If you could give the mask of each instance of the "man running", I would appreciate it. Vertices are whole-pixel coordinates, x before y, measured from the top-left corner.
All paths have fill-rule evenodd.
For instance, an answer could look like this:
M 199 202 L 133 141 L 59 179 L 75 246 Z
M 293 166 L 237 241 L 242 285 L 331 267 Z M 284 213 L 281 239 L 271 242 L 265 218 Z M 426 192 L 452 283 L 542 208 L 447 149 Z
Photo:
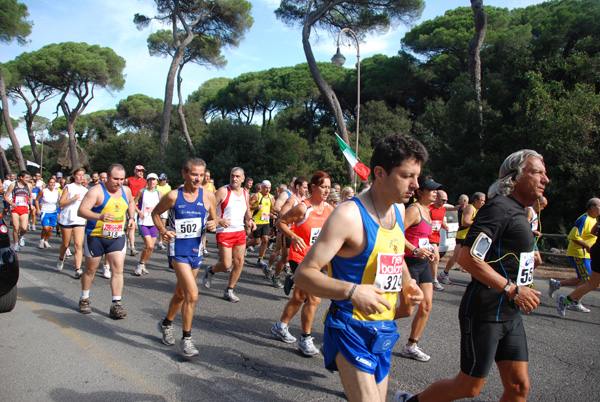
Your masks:
M 10 209 L 10 203 L 4 199 L 4 196 L 6 193 L 11 184 L 15 183 L 16 179 L 16 177 L 15 173 L 10 173 L 7 177 L 3 182 L 3 195 L 4 208 L 3 215 L 7 215 Z
M 259 254 L 257 264 L 257 266 L 261 268 L 268 265 L 263 260 L 267 248 L 271 226 L 270 221 L 274 216 L 272 212 L 272 207 L 274 203 L 273 197 L 270 193 L 271 188 L 271 184 L 269 180 L 264 180 L 260 185 L 260 191 L 250 197 L 250 210 L 253 211 L 253 218 L 257 227 L 253 234 L 253 239 L 247 243 L 247 247 L 253 247 L 260 243 Z
M 438 190 L 435 202 L 429 205 L 429 209 L 432 222 L 432 232 L 429 237 L 429 241 L 433 249 L 434 258 L 429 261 L 434 290 L 443 291 L 444 289 L 440 284 L 438 280 L 438 268 L 440 260 L 439 245 L 441 240 L 440 233 L 441 228 L 448 231 L 448 228 L 445 216 L 446 212 L 444 205 L 449 200 L 446 192 L 442 190 Z
M 216 264 L 207 268 L 202 282 L 206 288 L 210 288 L 214 274 L 231 270 L 228 285 L 224 292 L 223 298 L 234 303 L 239 301 L 233 290 L 241 274 L 244 264 L 244 255 L 246 244 L 246 225 L 252 230 L 256 229 L 249 207 L 249 198 L 247 193 L 241 186 L 244 180 L 244 170 L 240 167 L 234 167 L 230 173 L 230 184 L 219 188 L 215 194 L 218 218 L 216 238 L 221 260 Z
M 141 165 L 137 165 L 134 169 L 134 176 L 130 177 L 126 179 L 125 183 L 130 189 L 133 197 L 135 197 L 139 191 L 143 189 L 147 186 L 147 182 L 144 177 L 144 173 L 146 169 Z M 130 250 L 129 254 L 132 256 L 139 254 L 135 247 L 135 232 L 137 228 L 137 224 L 136 222 L 133 229 L 127 229 L 127 235 L 129 243 Z M 131 216 L 135 222 L 136 216 Z
M 422 165 L 427 158 L 427 152 L 421 143 L 407 135 L 393 134 L 379 140 L 372 154 L 370 166 L 374 180 L 370 189 L 337 207 L 331 215 L 296 272 L 296 285 L 314 296 L 333 299 L 325 321 L 323 348 L 326 369 L 338 370 L 346 396 L 351 401 L 385 401 L 386 397 L 392 349 L 399 336 L 396 323 L 396 303 L 400 291 L 406 305 L 418 304 L 423 298 L 422 292 L 410 275 L 403 260 L 405 239 L 401 212 L 395 203 L 406 203 L 418 186 L 417 181 Z M 329 264 L 329 276 L 322 275 L 321 269 Z
M 521 311 L 528 314 L 538 307 L 540 292 L 528 287 L 533 281 L 534 257 L 534 241 L 525 208 L 542 195 L 549 181 L 541 154 L 531 150 L 520 150 L 507 157 L 500 168 L 498 179 L 489 189 L 490 201 L 479 212 L 466 238 L 458 261 L 473 277 L 466 289 L 459 310 L 461 337 L 460 371 L 455 378 L 438 381 L 419 394 L 414 396 L 404 391 L 397 391 L 394 401 L 448 401 L 477 396 L 484 384 L 493 363 L 497 365 L 504 388 L 500 401 L 526 402 L 530 386 L 528 371 L 528 346 Z
M 174 292 L 169 305 L 166 317 L 158 322 L 157 327 L 162 336 L 162 343 L 170 346 L 175 344 L 172 323 L 177 313 L 181 310 L 182 322 L 182 337 L 179 343 L 179 349 L 184 357 L 193 357 L 199 354 L 192 340 L 191 331 L 194 307 L 198 299 L 198 289 L 196 280 L 203 256 L 202 243 L 206 228 L 214 232 L 217 218 L 214 194 L 201 188 L 206 166 L 205 162 L 198 158 L 187 158 L 184 162 L 181 173 L 185 182 L 184 185 L 164 196 L 152 212 L 152 218 L 163 241 L 169 243 L 167 253 L 170 266 L 174 269 L 177 279 Z M 169 209 L 169 216 L 167 226 L 163 224 L 160 215 Z M 209 214 L 211 220 L 207 222 Z
M 112 294 L 112 304 L 109 311 L 109 316 L 114 319 L 121 319 L 127 316 L 121 303 L 123 287 L 123 268 L 125 259 L 126 243 L 125 230 L 126 226 L 133 230 L 134 224 L 134 203 L 130 189 L 124 185 L 125 175 L 125 168 L 119 164 L 112 164 L 107 171 L 107 182 L 96 186 L 89 190 L 83 199 L 79 208 L 78 214 L 81 218 L 86 219 L 84 250 L 85 254 L 85 268 L 81 278 L 82 293 L 79 303 L 80 312 L 84 314 L 91 313 L 90 289 L 103 254 L 106 262 L 110 265 L 112 272 L 110 283 Z
M 29 211 L 34 201 L 32 194 L 32 187 L 30 183 L 31 175 L 24 170 L 19 172 L 16 181 L 9 186 L 4 195 L 4 201 L 8 203 L 10 207 L 11 219 L 13 226 L 13 237 L 14 241 L 13 250 L 18 251 L 25 246 L 25 235 L 28 229 L 29 215 Z
M 161 194 L 162 197 L 172 190 L 171 186 L 168 182 L 168 178 L 165 173 L 161 173 L 158 178 L 159 182 L 157 189 Z M 166 225 L 166 220 L 168 216 L 168 211 L 165 211 L 161 216 L 164 225 Z M 160 238 L 158 244 L 158 249 L 162 250 L 166 249 L 166 247 Z

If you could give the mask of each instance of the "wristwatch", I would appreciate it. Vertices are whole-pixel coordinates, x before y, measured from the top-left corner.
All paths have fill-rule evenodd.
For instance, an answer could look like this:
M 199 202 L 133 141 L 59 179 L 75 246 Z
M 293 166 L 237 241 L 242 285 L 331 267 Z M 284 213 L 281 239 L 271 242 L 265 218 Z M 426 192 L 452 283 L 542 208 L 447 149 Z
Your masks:
M 414 255 L 412 256 L 417 256 L 419 252 L 419 248 L 415 248 L 412 253 Z

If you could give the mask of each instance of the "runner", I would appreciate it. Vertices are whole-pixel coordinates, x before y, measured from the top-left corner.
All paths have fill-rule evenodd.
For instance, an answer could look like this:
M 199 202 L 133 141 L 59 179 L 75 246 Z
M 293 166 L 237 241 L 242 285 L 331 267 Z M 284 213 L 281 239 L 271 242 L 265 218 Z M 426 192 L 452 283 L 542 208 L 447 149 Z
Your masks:
M 171 191 L 171 187 L 168 183 L 168 176 L 164 173 L 159 174 L 159 183 L 157 186 L 158 191 L 160 191 L 162 196 L 166 195 L 167 193 Z M 164 226 L 166 225 L 166 221 L 168 217 L 168 211 L 165 211 L 161 216 L 162 221 Z M 167 249 L 163 242 L 159 238 L 158 249 L 163 250 Z
M 41 217 L 42 229 L 40 242 L 38 248 L 42 249 L 45 248 L 50 248 L 49 240 L 57 223 L 57 207 L 59 196 L 59 191 L 55 188 L 56 180 L 50 177 L 47 187 L 40 191 L 36 199 L 37 210 L 41 211 Z
M 145 178 L 144 180 L 144 172 L 147 170 L 141 165 L 137 165 L 134 169 L 134 176 L 127 178 L 125 182 L 125 185 L 129 186 L 132 196 L 136 197 L 139 191 L 146 188 L 147 183 Z M 126 231 L 129 244 L 129 255 L 132 256 L 139 254 L 135 246 L 135 231 L 137 228 L 137 222 L 132 230 L 127 227 Z M 133 216 L 130 218 L 134 218 L 134 222 L 137 219 Z
M 433 289 L 431 270 L 429 263 L 434 257 L 434 250 L 429 241 L 429 237 L 432 232 L 432 220 L 430 214 L 429 206 L 437 200 L 437 190 L 443 186 L 436 182 L 429 176 L 421 175 L 418 180 L 419 186 L 415 193 L 416 201 L 407 207 L 404 220 L 406 241 L 405 248 L 406 253 L 405 260 L 411 276 L 422 290 L 424 297 L 418 308 L 412 323 L 410 335 L 407 342 L 400 352 L 401 356 L 424 362 L 430 360 L 430 356 L 425 353 L 417 344 L 426 325 L 432 307 Z
M 515 402 L 526 401 L 530 386 L 528 371 L 528 350 L 525 330 L 520 312 L 531 313 L 539 304 L 539 292 L 527 287 L 533 280 L 533 259 L 534 241 L 524 207 L 543 195 L 545 187 L 549 182 L 541 154 L 531 150 L 521 150 L 508 156 L 500 168 L 498 180 L 489 188 L 490 201 L 479 212 L 467 235 L 458 262 L 473 276 L 462 299 L 459 311 L 461 338 L 460 372 L 455 378 L 438 381 L 418 395 L 413 396 L 405 391 L 397 391 L 394 401 L 448 401 L 477 396 L 484 384 L 495 360 L 505 390 L 500 400 Z
M 13 238 L 14 242 L 13 251 L 19 251 L 21 247 L 25 247 L 25 234 L 27 233 L 29 217 L 29 211 L 34 201 L 32 197 L 32 191 L 30 181 L 30 174 L 24 170 L 19 172 L 16 181 L 9 186 L 4 195 L 4 200 L 9 203 L 11 215 L 11 221 L 13 225 Z
M 203 190 L 210 192 L 214 194 L 216 191 L 215 187 L 212 181 L 211 182 L 211 177 L 210 170 L 206 169 L 205 172 L 203 180 L 201 186 Z M 206 235 L 203 239 L 203 243 L 202 248 L 205 256 L 211 255 L 207 248 L 206 245 Z
M 36 231 L 36 223 L 37 215 L 40 211 L 37 209 L 35 201 L 37 198 L 39 193 L 45 186 L 45 184 L 41 177 L 41 174 L 38 172 L 36 172 L 31 180 L 32 194 L 32 201 L 33 199 L 32 207 L 30 211 L 30 219 L 29 230 Z
M 532 205 L 527 208 L 527 217 L 530 223 L 532 231 L 535 241 L 534 254 L 535 266 L 543 265 L 543 261 L 537 244 L 542 235 L 540 231 L 541 227 L 539 219 L 539 214 L 547 205 L 547 200 L 545 197 L 541 197 L 541 198 L 535 201 Z
M 152 218 L 164 242 L 169 243 L 168 250 L 169 265 L 173 267 L 177 280 L 173 296 L 170 302 L 166 317 L 158 322 L 157 327 L 162 335 L 162 343 L 170 346 L 175 344 L 172 323 L 177 314 L 181 309 L 183 335 L 179 343 L 179 349 L 183 356 L 190 357 L 199 355 L 191 337 L 191 328 L 195 305 L 198 299 L 198 290 L 196 279 L 203 257 L 202 242 L 206 229 L 213 231 L 216 227 L 217 216 L 214 194 L 201 188 L 201 184 L 205 170 L 205 162 L 198 158 L 189 158 L 184 161 L 182 173 L 185 184 L 164 196 L 152 212 Z M 160 214 L 170 209 L 167 228 L 163 225 Z M 211 220 L 207 222 L 209 214 Z
M 347 200 L 353 198 L 355 194 L 354 191 L 355 190 L 351 187 L 344 187 L 342 191 L 342 202 Z
M 340 205 L 332 214 L 296 272 L 296 286 L 317 297 L 326 297 L 333 300 L 325 319 L 323 348 L 325 367 L 330 370 L 338 370 L 346 397 L 351 401 L 386 401 L 389 370 L 393 346 L 398 338 L 396 321 L 398 294 L 401 290 L 406 304 L 418 304 L 423 297 L 422 292 L 403 265 L 405 239 L 401 211 L 393 204 L 407 202 L 418 185 L 417 180 L 423 163 L 427 158 L 427 153 L 421 143 L 406 135 L 394 134 L 380 139 L 373 152 L 370 165 L 373 183 L 369 190 Z M 329 264 L 329 276 L 321 275 L 321 268 Z
M 134 199 L 135 208 L 138 218 L 138 226 L 144 242 L 145 247 L 141 254 L 139 263 L 133 274 L 141 276 L 149 273 L 145 266 L 147 262 L 152 255 L 158 232 L 154 224 L 151 214 L 153 210 L 160 200 L 162 195 L 157 189 L 158 177 L 155 173 L 151 173 L 146 176 L 147 187 L 138 192 Z
M 15 173 L 10 173 L 7 177 L 3 182 L 3 197 L 4 207 L 3 216 L 7 215 L 10 209 L 10 204 L 6 199 L 5 201 L 4 196 L 10 186 L 10 185 L 16 182 L 16 177 Z
M 438 268 L 440 259 L 439 246 L 441 238 L 440 237 L 440 230 L 444 229 L 448 231 L 445 214 L 446 214 L 446 209 L 443 205 L 448 202 L 448 197 L 445 191 L 441 190 L 438 190 L 435 202 L 429 206 L 430 215 L 432 220 L 432 232 L 429 237 L 429 241 L 433 249 L 434 258 L 429 261 L 434 290 L 443 291 L 444 289 L 440 284 L 438 280 Z
M 112 272 L 110 283 L 112 295 L 112 302 L 109 312 L 110 318 L 117 319 L 125 318 L 127 314 L 124 310 L 121 302 L 124 282 L 123 277 L 123 269 L 125 258 L 126 245 L 125 226 L 133 230 L 134 224 L 134 204 L 130 189 L 124 185 L 125 175 L 125 168 L 119 164 L 113 164 L 107 170 L 107 182 L 92 188 L 85 196 L 79 209 L 79 217 L 88 220 L 85 229 L 85 270 L 81 278 L 82 293 L 79 303 L 80 313 L 85 314 L 91 313 L 90 289 L 102 257 L 105 254 L 105 261 L 110 265 Z
M 331 183 L 329 175 L 319 170 L 312 177 L 309 183 L 311 197 L 302 201 L 279 219 L 277 225 L 282 234 L 291 239 L 293 244 L 290 249 L 289 259 L 292 272 L 294 272 L 318 237 L 325 222 L 334 209 L 326 201 L 331 188 Z M 311 334 L 312 325 L 317 307 L 320 305 L 321 299 L 297 287 L 285 307 L 279 321 L 272 326 L 271 333 L 285 343 L 294 343 L 297 339 L 290 334 L 288 325 L 291 319 L 302 309 L 301 320 L 302 334 L 297 348 L 306 356 L 311 356 L 319 354 L 319 350 L 314 345 L 314 339 Z M 287 226 L 293 224 L 293 231 Z
M 62 192 L 59 203 L 61 210 L 59 219 L 59 223 L 61 228 L 62 240 L 59 253 L 59 257 L 56 268 L 59 272 L 63 269 L 65 254 L 69 247 L 71 238 L 73 238 L 75 253 L 75 278 L 79 278 L 82 275 L 83 245 L 85 237 L 85 230 L 86 220 L 82 217 L 78 215 L 78 210 L 88 189 L 82 185 L 85 169 L 79 168 L 72 172 L 73 183 L 66 185 Z
M 269 180 L 264 180 L 260 185 L 260 191 L 250 197 L 250 208 L 253 213 L 253 218 L 256 224 L 257 228 L 253 233 L 253 239 L 247 243 L 247 247 L 252 247 L 260 243 L 259 254 L 257 264 L 258 267 L 262 268 L 268 266 L 263 260 L 268 244 L 271 225 L 270 226 L 270 221 L 274 216 L 271 210 L 274 203 L 273 196 L 270 194 L 271 184 Z
M 206 288 L 210 288 L 214 274 L 219 272 L 230 271 L 228 286 L 224 292 L 223 299 L 236 303 L 240 300 L 236 295 L 233 290 L 242 272 L 244 264 L 244 255 L 246 243 L 246 224 L 252 230 L 256 229 L 249 207 L 249 198 L 247 193 L 241 186 L 244 179 L 244 170 L 240 167 L 234 167 L 230 173 L 230 184 L 222 187 L 215 193 L 215 201 L 217 205 L 217 214 L 218 218 L 216 238 L 221 260 L 216 264 L 207 268 L 202 282 Z

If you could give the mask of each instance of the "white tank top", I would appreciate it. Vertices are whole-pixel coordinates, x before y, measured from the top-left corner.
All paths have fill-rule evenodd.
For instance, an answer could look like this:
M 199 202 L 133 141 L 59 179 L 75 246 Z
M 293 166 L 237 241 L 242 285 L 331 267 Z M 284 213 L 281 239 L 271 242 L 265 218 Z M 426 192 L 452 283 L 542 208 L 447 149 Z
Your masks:
M 230 220 L 230 226 L 226 228 L 217 225 L 217 233 L 223 233 L 245 231 L 244 221 L 244 217 L 247 211 L 248 206 L 247 199 L 247 194 L 245 190 L 242 190 L 242 195 L 237 195 L 230 189 L 229 185 L 226 185 L 227 194 L 225 198 L 217 207 L 217 214 L 219 218 Z
M 59 191 L 55 188 L 52 192 L 47 188 L 41 190 L 42 192 L 42 196 L 40 200 L 40 208 L 42 213 L 55 213 L 57 210 L 57 206 L 59 195 Z
M 160 199 L 160 194 L 158 190 L 150 191 L 146 189 L 142 190 L 143 191 L 138 209 L 144 213 L 144 218 L 142 219 L 138 214 L 138 225 L 145 226 L 154 226 L 151 214 L 153 210 L 158 203 Z
M 80 206 L 82 200 L 85 195 L 88 191 L 88 189 L 80 185 L 73 183 L 66 185 L 65 189 L 68 190 L 68 194 L 67 198 L 72 198 L 75 196 L 79 196 L 79 199 L 75 201 L 63 208 L 61 210 L 59 221 L 61 225 L 86 225 L 86 220 L 78 216 L 78 210 Z

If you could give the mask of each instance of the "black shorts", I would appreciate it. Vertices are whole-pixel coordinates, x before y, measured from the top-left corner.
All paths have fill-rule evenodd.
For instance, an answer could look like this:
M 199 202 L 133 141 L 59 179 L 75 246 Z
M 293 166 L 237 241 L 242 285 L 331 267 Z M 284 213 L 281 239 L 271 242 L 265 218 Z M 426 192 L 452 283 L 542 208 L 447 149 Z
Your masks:
M 488 376 L 493 362 L 508 361 L 515 361 L 528 362 L 528 346 L 522 318 L 519 314 L 514 320 L 503 322 L 492 322 L 479 320 L 469 317 L 463 317 L 459 315 L 461 338 L 461 371 L 470 376 L 478 378 L 484 378 Z
M 600 242 L 597 241 L 592 247 L 590 251 L 591 264 L 591 269 L 593 272 L 600 273 Z
M 417 285 L 424 283 L 432 283 L 431 269 L 430 268 L 429 259 L 421 259 L 417 257 L 409 257 L 405 258 L 411 277 L 416 280 Z
M 290 260 L 289 262 L 290 268 L 292 272 L 294 275 L 297 268 L 299 265 L 299 263 L 295 261 Z
M 455 240 L 456 244 L 463 246 L 464 246 L 465 240 L 466 239 L 457 239 Z
M 114 252 L 121 252 L 125 253 L 126 249 L 126 236 L 122 236 L 115 239 L 111 239 L 95 236 L 89 234 L 85 236 L 84 245 L 84 255 L 89 258 L 97 257 Z
M 253 238 L 260 238 L 264 236 L 269 236 L 270 232 L 270 225 L 268 224 L 264 224 L 262 225 L 257 225 L 257 229 L 253 232 Z
M 282 233 L 282 240 L 281 238 L 283 248 L 288 249 L 291 247 L 293 241 L 292 240 L 292 239 L 286 236 Z

